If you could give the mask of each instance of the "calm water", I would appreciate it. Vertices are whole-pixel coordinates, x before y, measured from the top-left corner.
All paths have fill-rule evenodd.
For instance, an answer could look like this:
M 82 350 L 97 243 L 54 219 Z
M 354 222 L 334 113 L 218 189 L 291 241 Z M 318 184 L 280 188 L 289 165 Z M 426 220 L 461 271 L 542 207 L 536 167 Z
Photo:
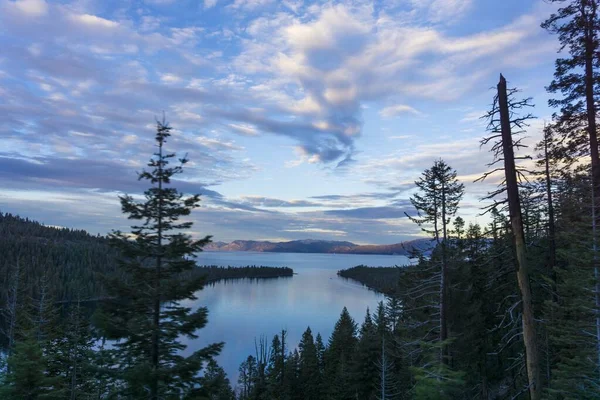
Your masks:
M 210 343 L 224 341 L 226 346 L 217 360 L 226 371 L 235 386 L 239 364 L 250 354 L 255 355 L 254 340 L 266 335 L 270 343 L 273 335 L 285 328 L 288 332 L 288 345 L 292 347 L 297 345 L 306 327 L 310 326 L 314 336 L 319 331 L 326 343 L 344 305 L 355 320 L 361 324 L 368 306 L 372 311 L 384 297 L 354 282 L 340 278 L 335 274 L 339 270 L 362 264 L 370 266 L 384 266 L 405 265 L 410 261 L 403 256 L 316 254 L 236 252 L 202 252 L 197 259 L 199 265 L 243 266 L 250 265 L 283 266 L 292 267 L 297 274 L 290 278 L 280 278 L 265 280 L 237 280 L 217 283 L 206 287 L 197 294 L 198 300 L 192 305 L 207 306 L 209 311 L 209 324 L 199 332 L 199 339 L 188 341 L 188 353 Z

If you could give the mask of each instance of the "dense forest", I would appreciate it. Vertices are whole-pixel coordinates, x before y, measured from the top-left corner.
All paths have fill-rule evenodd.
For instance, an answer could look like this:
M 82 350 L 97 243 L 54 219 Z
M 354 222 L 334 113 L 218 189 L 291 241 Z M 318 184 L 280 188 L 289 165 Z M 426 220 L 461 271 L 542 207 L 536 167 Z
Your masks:
M 387 295 L 393 294 L 397 291 L 398 283 L 403 269 L 408 266 L 384 267 L 371 267 L 363 265 L 359 265 L 351 268 L 338 271 L 337 275 L 341 277 L 358 281 L 371 289 Z
M 118 275 L 117 265 L 118 253 L 110 244 L 108 238 L 101 236 L 93 236 L 82 230 L 46 226 L 38 222 L 7 213 L 0 213 L 0 311 L 5 309 L 18 274 L 18 291 L 27 296 L 35 299 L 45 285 L 48 294 L 55 302 L 66 303 L 82 300 L 87 301 L 104 297 L 105 293 L 103 277 L 109 275 Z M 284 267 L 248 266 L 244 267 L 225 267 L 200 265 L 181 277 L 186 280 L 190 275 L 204 276 L 207 283 L 224 279 L 251 278 L 289 277 L 293 275 L 293 269 Z
M 187 217 L 200 203 L 199 195 L 185 196 L 170 184 L 173 177 L 183 172 L 187 159 L 176 160 L 165 148 L 172 131 L 166 122 L 157 122 L 156 152 L 139 178 L 149 185 L 141 200 L 124 194 L 120 199 L 122 210 L 132 223 L 130 232 L 114 231 L 104 239 L 78 231 L 52 228 L 7 214 L 0 216 L 0 273 L 3 361 L 0 377 L 0 399 L 300 399 L 600 399 L 600 263 L 598 241 L 600 218 L 600 158 L 597 139 L 598 99 L 600 92 L 600 20 L 597 0 L 548 0 L 561 6 L 541 26 L 558 37 L 562 52 L 547 90 L 554 96 L 550 104 L 556 110 L 535 148 L 525 148 L 522 141 L 534 102 L 500 76 L 487 118 L 488 131 L 481 144 L 494 158 L 479 180 L 499 183 L 482 201 L 482 213 L 490 218 L 485 225 L 467 223 L 460 213 L 464 187 L 457 171 L 440 158 L 415 181 L 416 191 L 410 199 L 417 213 L 406 216 L 430 238 L 431 250 L 414 252 L 415 264 L 401 268 L 370 269 L 363 266 L 339 273 L 385 293 L 386 299 L 358 325 L 344 308 L 328 341 L 307 328 L 297 348 L 290 347 L 284 330 L 270 340 L 254 338 L 256 351 L 240 365 L 238 382 L 233 385 L 215 359 L 225 343 L 213 343 L 188 355 L 181 337 L 196 339 L 208 320 L 206 307 L 193 310 L 185 305 L 211 276 L 290 276 L 292 270 L 197 268 L 192 257 L 210 242 L 210 236 L 192 237 L 193 225 Z M 82 302 L 93 298 L 101 300 L 91 316 Z

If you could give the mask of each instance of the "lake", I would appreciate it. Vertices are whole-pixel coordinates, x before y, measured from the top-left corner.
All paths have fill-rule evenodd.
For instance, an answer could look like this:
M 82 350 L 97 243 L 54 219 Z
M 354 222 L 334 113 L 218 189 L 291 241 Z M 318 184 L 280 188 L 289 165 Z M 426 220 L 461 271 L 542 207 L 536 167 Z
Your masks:
M 362 323 L 367 307 L 373 311 L 384 297 L 355 282 L 336 276 L 337 271 L 362 264 L 370 266 L 383 266 L 406 265 L 410 260 L 404 256 L 334 254 L 271 253 L 253 252 L 204 252 L 199 254 L 197 261 L 199 265 L 240 266 L 252 265 L 285 266 L 292 268 L 296 274 L 292 277 L 261 280 L 242 279 L 218 282 L 207 286 L 197 294 L 198 300 L 189 304 L 193 307 L 206 306 L 209 311 L 209 321 L 206 327 L 198 332 L 200 338 L 193 340 L 185 339 L 188 354 L 210 343 L 225 341 L 225 347 L 217 360 L 229 375 L 232 385 L 236 385 L 239 365 L 251 354 L 255 355 L 254 340 L 266 335 L 269 345 L 273 336 L 285 328 L 288 333 L 288 348 L 293 349 L 298 343 L 303 332 L 310 326 L 314 336 L 319 332 L 326 344 L 344 305 L 358 324 Z

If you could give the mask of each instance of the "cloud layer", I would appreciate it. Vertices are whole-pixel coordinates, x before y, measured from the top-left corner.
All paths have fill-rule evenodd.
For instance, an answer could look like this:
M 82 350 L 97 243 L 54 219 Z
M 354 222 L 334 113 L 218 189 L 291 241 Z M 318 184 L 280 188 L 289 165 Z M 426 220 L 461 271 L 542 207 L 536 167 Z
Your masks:
M 98 223 L 90 203 L 112 215 L 118 215 L 117 192 L 139 193 L 143 189 L 134 172 L 141 170 L 152 152 L 153 122 L 164 114 L 175 128 L 169 146 L 174 152 L 191 154 L 188 174 L 176 183 L 184 191 L 202 193 L 207 201 L 197 219 L 223 238 L 289 238 L 338 236 L 361 242 L 392 242 L 419 232 L 404 218 L 413 181 L 434 159 L 442 156 L 466 178 L 481 172 L 486 157 L 476 143 L 483 130 L 473 117 L 484 103 L 459 112 L 447 110 L 489 87 L 499 69 L 530 71 L 547 62 L 555 46 L 537 25 L 548 11 L 542 3 L 522 9 L 487 31 L 467 22 L 482 8 L 472 0 L 346 1 L 311 2 L 298 0 L 205 0 L 201 2 L 150 0 L 113 4 L 97 1 L 0 0 L 0 39 L 4 48 L 0 58 L 0 132 L 4 145 L 0 155 L 0 183 L 11 190 L 0 195 L 0 207 L 28 215 L 34 210 L 44 221 L 53 216 L 62 223 L 106 233 L 108 222 Z M 438 117 L 452 114 L 455 133 L 435 131 Z M 79 205 L 81 212 L 60 210 L 65 201 Z M 306 195 L 298 195 L 292 180 L 308 188 Z M 263 183 L 266 179 L 279 179 L 270 186 Z M 390 127 L 401 131 L 385 136 Z M 289 184 L 289 195 L 280 189 Z M 425 133 L 414 132 L 421 125 Z

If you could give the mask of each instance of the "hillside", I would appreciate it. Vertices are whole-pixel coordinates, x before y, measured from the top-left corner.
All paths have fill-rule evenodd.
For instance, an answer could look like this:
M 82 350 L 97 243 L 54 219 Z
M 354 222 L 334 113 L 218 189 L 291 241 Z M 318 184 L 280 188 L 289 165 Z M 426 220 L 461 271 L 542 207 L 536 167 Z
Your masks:
M 426 250 L 430 247 L 430 239 L 416 239 L 414 240 L 395 244 L 385 245 L 358 245 L 350 242 L 344 241 L 306 240 L 299 240 L 284 242 L 256 241 L 246 240 L 237 240 L 230 243 L 220 242 L 214 242 L 204 248 L 208 251 L 244 251 L 267 252 L 321 253 L 356 254 L 404 255 L 408 255 L 413 249 Z
M 102 276 L 120 274 L 117 265 L 118 252 L 111 247 L 107 238 L 91 235 L 82 230 L 51 227 L 29 219 L 6 213 L 0 213 L 0 310 L 1 312 L 14 285 L 18 283 L 18 291 L 30 298 L 38 297 L 42 286 L 48 287 L 51 297 L 58 301 L 69 301 L 79 297 L 84 299 L 101 297 L 104 293 Z M 294 272 L 288 268 L 276 268 L 256 266 L 243 268 L 220 268 L 208 266 L 196 269 L 193 274 L 206 276 L 207 281 L 247 277 L 252 278 L 262 278 L 284 276 L 291 276 Z M 0 312 L 0 331 L 2 320 Z

